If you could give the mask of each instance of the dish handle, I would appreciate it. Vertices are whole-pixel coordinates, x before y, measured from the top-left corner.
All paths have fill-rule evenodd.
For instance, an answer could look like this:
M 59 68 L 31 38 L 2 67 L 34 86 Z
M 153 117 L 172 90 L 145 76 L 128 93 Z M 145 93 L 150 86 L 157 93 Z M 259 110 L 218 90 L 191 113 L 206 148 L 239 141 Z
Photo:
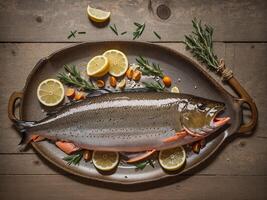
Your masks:
M 22 101 L 23 97 L 23 92 L 13 92 L 10 97 L 8 103 L 8 116 L 10 120 L 14 121 L 18 121 L 19 119 L 16 117 L 15 112 L 16 107 L 15 107 L 17 100 L 21 99 L 19 100 Z
M 247 104 L 249 107 L 251 111 L 251 118 L 249 122 L 241 125 L 239 128 L 238 133 L 244 133 L 249 134 L 256 126 L 258 118 L 258 111 L 255 103 L 248 93 L 247 92 L 240 84 L 238 80 L 234 77 L 232 77 L 226 81 L 228 82 L 228 83 L 234 90 L 239 95 L 240 99 L 238 99 L 238 100 L 240 107 L 244 104 Z

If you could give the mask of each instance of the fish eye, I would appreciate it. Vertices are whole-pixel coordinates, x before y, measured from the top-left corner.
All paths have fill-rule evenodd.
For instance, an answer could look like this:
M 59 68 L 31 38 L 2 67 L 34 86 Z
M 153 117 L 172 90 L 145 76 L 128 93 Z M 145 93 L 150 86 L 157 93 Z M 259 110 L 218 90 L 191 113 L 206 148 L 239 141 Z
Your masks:
M 203 110 L 205 110 L 206 106 L 206 104 L 202 103 L 198 103 L 197 105 L 198 109 Z

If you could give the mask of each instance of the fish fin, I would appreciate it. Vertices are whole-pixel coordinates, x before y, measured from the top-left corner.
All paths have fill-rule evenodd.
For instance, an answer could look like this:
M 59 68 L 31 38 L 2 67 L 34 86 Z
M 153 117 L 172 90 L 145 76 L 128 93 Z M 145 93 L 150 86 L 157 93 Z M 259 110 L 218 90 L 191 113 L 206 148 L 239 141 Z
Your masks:
M 134 157 L 126 161 L 128 163 L 132 163 L 140 161 L 148 157 L 153 154 L 156 150 L 157 149 L 153 149 L 153 150 L 146 151 L 146 152 L 142 154 L 137 156 L 138 157 Z
M 55 143 L 58 148 L 67 154 L 70 154 L 75 152 L 81 149 L 74 144 L 69 142 L 59 141 L 58 141 Z
M 33 126 L 36 122 L 34 121 L 28 121 L 16 120 L 15 122 L 14 120 L 14 125 L 17 130 L 18 131 L 19 131 L 22 137 L 20 142 L 19 145 L 27 144 L 30 140 L 31 140 L 29 135 L 27 133 L 27 129 L 28 129 Z
M 172 142 L 174 142 L 185 137 L 187 134 L 187 132 L 183 130 L 179 132 L 175 132 L 177 133 L 173 136 L 166 138 L 163 139 L 163 142 L 167 143 Z
M 33 126 L 36 122 L 34 121 L 30 121 L 16 120 L 15 122 L 14 120 L 14 125 L 19 132 L 25 132 L 26 130 L 27 129 Z

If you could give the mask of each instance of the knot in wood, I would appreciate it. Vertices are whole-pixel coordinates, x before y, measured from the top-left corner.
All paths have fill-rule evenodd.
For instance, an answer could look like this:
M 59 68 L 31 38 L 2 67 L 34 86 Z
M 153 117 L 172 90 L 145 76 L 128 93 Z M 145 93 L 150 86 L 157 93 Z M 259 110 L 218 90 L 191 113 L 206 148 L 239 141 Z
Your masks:
M 164 4 L 162 4 L 158 6 L 157 9 L 157 13 L 158 17 L 164 20 L 165 20 L 169 18 L 171 14 L 171 11 L 169 7 Z

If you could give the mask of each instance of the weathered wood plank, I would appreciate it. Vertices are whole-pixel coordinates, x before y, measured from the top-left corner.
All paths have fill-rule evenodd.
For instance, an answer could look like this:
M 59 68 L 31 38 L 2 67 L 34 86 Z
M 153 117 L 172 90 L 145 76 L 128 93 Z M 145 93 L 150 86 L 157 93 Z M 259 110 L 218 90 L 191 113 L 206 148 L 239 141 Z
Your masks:
M 145 199 L 149 200 L 166 199 L 194 199 L 198 200 L 205 199 L 254 199 L 263 200 L 267 198 L 267 176 L 197 176 L 191 177 L 183 176 L 170 180 L 164 180 L 159 182 L 132 186 L 126 186 L 114 185 L 97 182 L 93 182 L 89 180 L 80 179 L 70 176 L 70 177 L 58 175 L 42 176 L 31 175 L 27 176 L 19 176 L 0 176 L 0 198 L 3 200 L 18 199 L 18 200 L 31 199 L 47 200 L 62 199 L 64 195 L 64 200 L 73 199 L 96 199 L 102 200 L 117 199 Z M 134 191 L 134 193 L 129 193 L 130 191 Z
M 8 99 L 11 93 L 15 91 L 20 91 L 23 89 L 27 76 L 30 72 L 39 59 L 48 55 L 57 49 L 61 48 L 67 44 L 55 44 L 51 45 L 47 44 L 0 44 L 0 56 L 1 68 L 2 72 L 0 75 L 0 112 L 0 128 L 1 132 L 0 137 L 0 153 L 11 153 L 18 152 L 18 145 L 20 138 L 19 134 L 12 128 L 12 124 L 7 115 L 7 109 Z M 31 152 L 33 150 L 28 150 Z
M 267 5 L 266 1 L 238 0 L 240 1 L 214 1 L 210 0 L 200 1 L 183 1 L 153 0 L 115 1 L 109 0 L 104 2 L 95 0 L 90 1 L 90 5 L 104 9 L 110 10 L 112 13 L 110 24 L 116 23 L 119 32 L 128 31 L 128 33 L 122 36 L 116 36 L 108 27 L 96 28 L 88 19 L 86 15 L 86 9 L 89 2 L 80 0 L 76 1 L 48 1 L 42 0 L 38 1 L 32 0 L 21 1 L 15 0 L 6 0 L 0 2 L 0 41 L 9 42 L 17 41 L 26 42 L 52 42 L 72 41 L 113 40 L 132 39 L 132 33 L 135 28 L 132 24 L 136 21 L 141 23 L 145 22 L 147 26 L 141 39 L 147 41 L 158 41 L 158 38 L 153 34 L 153 30 L 158 32 L 162 37 L 162 41 L 180 41 L 184 40 L 184 35 L 192 31 L 191 19 L 197 17 L 210 24 L 216 29 L 215 41 L 267 41 L 267 24 L 266 20 L 267 16 Z M 75 30 L 80 31 L 86 31 L 86 35 L 79 35 L 75 38 L 67 39 L 70 32 Z M 167 17 L 170 12 L 170 16 L 167 20 L 161 19 Z M 159 17 L 157 14 L 159 9 Z
M 226 51 L 226 61 L 229 60 L 232 62 L 228 64 L 233 66 L 235 75 L 240 82 L 242 86 L 246 89 L 255 101 L 257 105 L 259 114 L 258 126 L 255 132 L 255 137 L 261 137 L 267 139 L 267 132 L 266 134 L 267 126 L 266 120 L 267 118 L 267 100 L 266 102 L 267 94 L 267 67 L 266 69 L 267 61 L 267 44 L 226 44 L 225 53 Z

